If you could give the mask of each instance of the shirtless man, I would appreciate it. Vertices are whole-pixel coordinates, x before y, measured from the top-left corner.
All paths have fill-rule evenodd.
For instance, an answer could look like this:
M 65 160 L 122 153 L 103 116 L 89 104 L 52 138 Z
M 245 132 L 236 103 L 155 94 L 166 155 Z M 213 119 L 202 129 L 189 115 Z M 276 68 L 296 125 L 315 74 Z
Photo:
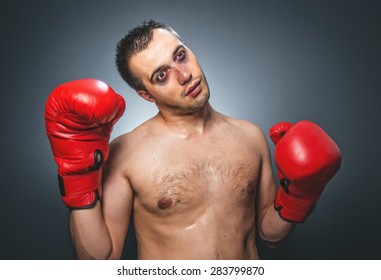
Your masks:
M 281 201 L 274 204 L 277 190 L 273 177 L 269 148 L 264 135 L 258 127 L 249 122 L 228 117 L 214 110 L 209 102 L 209 88 L 204 74 L 194 54 L 182 41 L 176 32 L 164 24 L 149 21 L 131 31 L 119 43 L 117 49 L 117 65 L 122 77 L 145 100 L 155 103 L 159 110 L 158 114 L 130 132 L 116 138 L 107 146 L 112 126 L 124 112 L 124 100 L 109 87 L 101 82 L 89 79 L 70 82 L 55 90 L 48 101 L 46 112 L 48 134 L 59 169 L 60 187 L 64 202 L 70 209 L 70 225 L 72 238 L 78 257 L 82 259 L 117 259 L 121 257 L 131 215 L 134 219 L 139 259 L 259 259 L 255 235 L 270 243 L 275 243 L 286 237 L 295 223 L 303 221 L 320 194 L 302 193 L 309 206 L 303 212 L 301 220 L 287 214 L 287 197 L 284 209 Z M 57 109 L 56 103 L 74 104 L 74 99 L 78 102 L 78 94 L 85 102 L 72 109 Z M 275 133 L 280 138 L 288 128 L 277 127 Z M 57 126 L 57 115 L 66 117 Z M 73 159 L 73 150 L 81 154 Z M 106 160 L 101 183 L 102 164 Z M 320 184 L 316 189 L 322 190 L 326 184 Z M 68 117 L 67 110 L 75 116 Z

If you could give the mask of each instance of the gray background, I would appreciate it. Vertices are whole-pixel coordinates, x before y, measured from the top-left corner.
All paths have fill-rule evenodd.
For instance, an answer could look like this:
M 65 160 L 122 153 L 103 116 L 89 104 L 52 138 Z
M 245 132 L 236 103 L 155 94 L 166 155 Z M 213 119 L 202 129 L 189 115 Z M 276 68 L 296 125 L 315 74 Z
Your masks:
M 274 250 L 260 245 L 260 256 L 265 259 L 380 259 L 381 243 L 379 204 L 381 193 L 378 165 L 380 157 L 380 92 L 381 10 L 379 1 L 182 1 L 0 1 L 1 41 L 1 117 L 3 121 L 1 141 L 0 259 L 75 259 L 68 232 L 68 211 L 61 202 L 56 177 L 56 167 L 45 132 L 43 115 L 46 98 L 55 86 L 73 79 L 92 77 L 105 81 L 126 98 L 127 111 L 113 131 L 112 138 L 132 129 L 156 113 L 155 106 L 146 102 L 129 89 L 119 76 L 114 65 L 114 51 L 116 42 L 132 27 L 150 18 L 165 22 L 174 27 L 196 54 L 206 74 L 212 93 L 211 103 L 215 109 L 231 116 L 249 120 L 260 126 L 266 134 L 272 124 L 284 120 L 295 122 L 304 118 L 320 124 L 338 142 L 343 154 L 343 162 L 341 170 L 328 186 L 314 211 L 306 223 L 298 225 L 280 249 Z M 136 258 L 134 235 L 130 230 L 123 258 Z

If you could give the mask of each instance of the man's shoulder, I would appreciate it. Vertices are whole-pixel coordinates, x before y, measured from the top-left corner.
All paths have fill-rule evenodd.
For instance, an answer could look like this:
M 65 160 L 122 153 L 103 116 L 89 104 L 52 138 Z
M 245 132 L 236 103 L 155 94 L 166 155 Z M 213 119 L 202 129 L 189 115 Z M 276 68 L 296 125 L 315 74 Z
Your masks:
M 228 125 L 235 129 L 236 129 L 253 136 L 261 136 L 264 134 L 263 133 L 260 127 L 256 124 L 250 121 L 242 119 L 232 117 L 228 116 L 223 116 L 224 120 L 226 123 Z
M 119 170 L 123 173 L 125 173 L 128 165 L 128 169 L 135 165 L 143 159 L 149 149 L 152 137 L 149 136 L 149 129 L 142 124 L 131 131 L 118 136 L 110 142 L 109 156 L 107 161 L 107 165 L 115 170 Z
M 148 120 L 135 128 L 132 130 L 119 136 L 112 140 L 111 144 L 110 142 L 111 147 L 117 148 L 120 149 L 127 149 L 133 147 L 135 147 L 145 142 L 142 139 L 148 140 L 150 137 L 151 139 L 152 129 L 150 129 L 151 125 L 151 120 Z
M 257 149 L 267 149 L 268 145 L 266 137 L 261 128 L 256 124 L 248 120 L 247 120 L 225 116 L 224 115 L 225 121 L 227 125 L 227 129 L 231 130 L 231 133 L 236 135 L 236 137 L 240 137 L 244 141 L 252 145 Z

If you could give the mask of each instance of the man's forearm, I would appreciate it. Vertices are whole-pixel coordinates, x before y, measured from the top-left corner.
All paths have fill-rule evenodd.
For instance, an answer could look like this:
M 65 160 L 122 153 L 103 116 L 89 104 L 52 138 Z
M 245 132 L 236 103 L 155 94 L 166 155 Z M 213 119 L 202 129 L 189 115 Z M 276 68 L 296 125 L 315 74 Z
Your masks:
M 271 203 L 267 208 L 263 216 L 261 217 L 260 224 L 259 234 L 262 240 L 266 241 L 270 245 L 274 245 L 274 246 L 278 245 L 280 241 L 287 237 L 287 236 L 294 226 L 294 223 L 285 220 L 281 218 L 279 214 Z
M 106 259 L 111 255 L 112 249 L 112 243 L 110 235 L 102 214 L 101 205 L 99 202 L 92 208 L 88 209 L 72 210 L 70 213 L 70 228 L 72 240 L 78 257 L 80 259 Z

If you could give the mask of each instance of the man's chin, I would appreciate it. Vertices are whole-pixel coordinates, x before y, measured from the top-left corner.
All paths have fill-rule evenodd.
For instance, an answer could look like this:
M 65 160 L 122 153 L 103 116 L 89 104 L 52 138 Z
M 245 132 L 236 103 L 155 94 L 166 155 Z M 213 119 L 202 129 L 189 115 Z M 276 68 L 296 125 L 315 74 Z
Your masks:
M 200 96 L 199 95 L 200 99 L 195 101 L 197 102 L 184 108 L 184 112 L 188 112 L 188 114 L 191 114 L 196 113 L 200 111 L 205 108 L 205 107 L 208 103 L 210 96 L 209 92 L 208 92 L 203 95 L 204 96 Z

